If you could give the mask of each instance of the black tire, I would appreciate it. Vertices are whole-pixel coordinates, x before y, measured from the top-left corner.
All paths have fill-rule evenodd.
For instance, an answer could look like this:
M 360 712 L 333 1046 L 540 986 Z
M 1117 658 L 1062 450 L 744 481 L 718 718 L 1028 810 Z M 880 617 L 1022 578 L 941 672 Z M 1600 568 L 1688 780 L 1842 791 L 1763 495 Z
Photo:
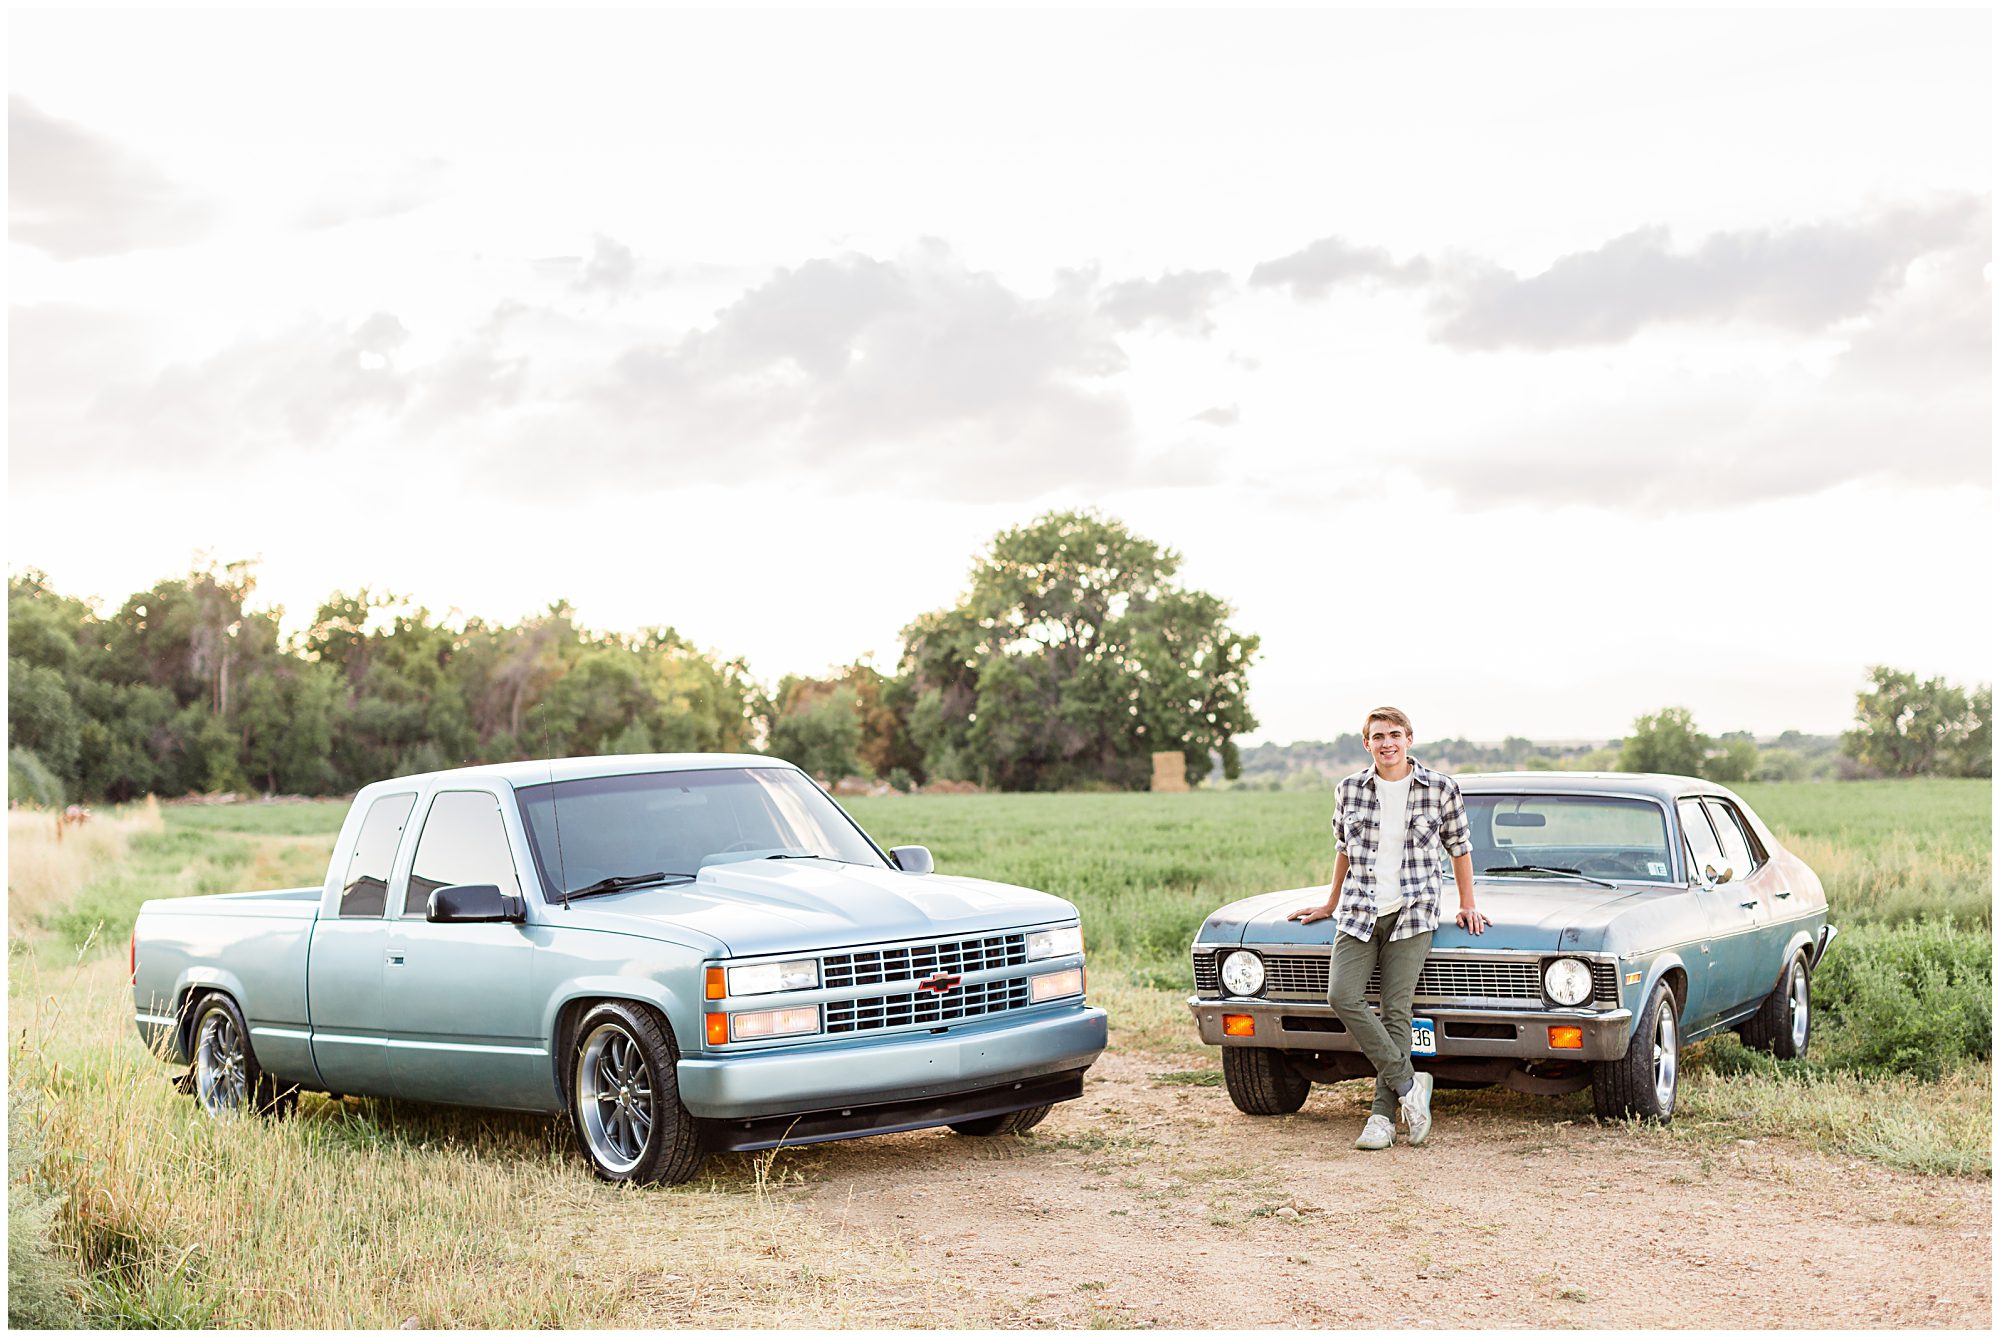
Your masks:
M 1676 995 L 1666 981 L 1655 986 L 1636 1023 L 1626 1055 L 1618 1060 L 1592 1063 L 1592 1093 L 1597 1116 L 1606 1120 L 1635 1116 L 1663 1124 L 1670 1123 L 1676 1102 L 1680 1043 Z
M 1311 1081 L 1300 1074 L 1279 1050 L 1251 1047 L 1225 1047 L 1222 1051 L 1224 1083 L 1230 1098 L 1240 1111 L 1254 1115 L 1281 1115 L 1296 1112 L 1304 1103 L 1311 1090 Z
M 669 1025 L 650 1006 L 612 999 L 589 1008 L 574 1030 L 568 1065 L 567 1103 L 578 1148 L 599 1178 L 618 1183 L 683 1183 L 697 1172 L 705 1157 L 699 1123 L 682 1105 L 677 1088 L 678 1049 Z
M 299 1091 L 297 1085 L 283 1084 L 262 1069 L 254 1054 L 247 1023 L 233 998 L 219 991 L 200 995 L 189 1005 L 188 1049 L 190 1065 L 187 1089 L 206 1113 L 218 1117 L 249 1111 L 268 1117 L 284 1117 L 296 1109 Z
M 1041 1123 L 1053 1109 L 1053 1104 L 1045 1104 L 1013 1112 L 954 1123 L 947 1126 L 953 1131 L 962 1135 L 983 1137 L 1023 1133 Z
M 1791 959 L 1773 991 L 1765 999 L 1757 1012 L 1738 1029 L 1745 1045 L 1765 1051 L 1782 1060 L 1798 1059 L 1805 1055 L 1810 1041 L 1812 1018 L 1810 995 L 1810 966 L 1802 950 Z

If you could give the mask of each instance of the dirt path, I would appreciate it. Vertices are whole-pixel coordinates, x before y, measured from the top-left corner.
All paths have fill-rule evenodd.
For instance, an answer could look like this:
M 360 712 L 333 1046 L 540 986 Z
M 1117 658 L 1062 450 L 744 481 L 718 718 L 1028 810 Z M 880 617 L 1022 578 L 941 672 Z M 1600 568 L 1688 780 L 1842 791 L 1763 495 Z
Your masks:
M 1220 1088 L 1162 1083 L 1152 1077 L 1170 1061 L 1112 1052 L 1093 1069 L 1085 1099 L 1059 1107 L 1032 1139 L 971 1140 L 932 1131 L 784 1152 L 770 1169 L 778 1193 L 819 1226 L 909 1260 L 918 1274 L 963 1297 L 963 1323 L 1000 1326 L 1309 1327 L 1989 1327 L 1991 1312 L 1991 1189 L 1988 1180 L 1919 1177 L 1770 1140 L 1698 1146 L 1442 1093 L 1431 1145 L 1363 1155 L 1348 1147 L 1366 1111 L 1363 1084 L 1318 1089 L 1298 1116 L 1255 1121 L 1236 1112 Z

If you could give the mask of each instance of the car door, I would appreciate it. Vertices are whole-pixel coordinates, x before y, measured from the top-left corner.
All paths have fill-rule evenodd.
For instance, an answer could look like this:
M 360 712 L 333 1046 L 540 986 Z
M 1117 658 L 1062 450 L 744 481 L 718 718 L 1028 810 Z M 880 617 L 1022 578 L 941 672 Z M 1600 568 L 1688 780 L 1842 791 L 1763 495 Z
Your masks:
M 339 1093 L 380 1094 L 387 1092 L 382 976 L 389 933 L 385 917 L 388 889 L 416 793 L 390 794 L 375 799 L 364 816 L 343 879 L 335 917 L 322 916 L 314 924 L 307 969 L 307 997 L 313 1062 L 326 1089 Z
M 1704 1027 L 1741 1009 L 1750 997 L 1748 985 L 1754 973 L 1765 918 L 1758 893 L 1735 882 L 1735 872 L 1699 797 L 1684 797 L 1676 802 L 1689 862 L 1690 880 L 1705 909 L 1710 935 L 1700 956 L 1706 963 L 1705 984 L 1689 1013 L 1695 1027 Z M 1731 868 L 1731 881 L 1707 885 L 1706 874 Z
M 1738 872 L 1730 885 L 1758 898 L 1760 922 L 1757 950 L 1751 965 L 1753 997 L 1761 997 L 1775 986 L 1794 913 L 1789 905 L 1794 899 L 1783 870 L 1762 855 L 1761 847 L 1744 818 L 1732 803 L 1716 795 L 1703 798 L 1726 857 Z
M 494 884 L 508 895 L 521 896 L 515 846 L 499 797 L 489 790 L 439 791 L 426 811 L 392 921 L 382 980 L 391 1091 L 409 1099 L 498 1107 L 549 1109 L 554 1101 L 554 1083 L 534 990 L 534 931 L 519 923 L 430 923 L 425 918 L 430 892 L 447 885 Z

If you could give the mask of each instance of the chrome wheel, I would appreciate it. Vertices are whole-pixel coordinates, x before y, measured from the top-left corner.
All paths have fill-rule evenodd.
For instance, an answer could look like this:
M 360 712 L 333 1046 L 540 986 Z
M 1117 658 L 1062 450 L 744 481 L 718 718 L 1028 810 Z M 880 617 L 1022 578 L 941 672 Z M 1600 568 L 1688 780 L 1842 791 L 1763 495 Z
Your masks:
M 1809 976 L 1801 961 L 1793 967 L 1789 1000 L 1789 1014 L 1792 1049 L 1795 1054 L 1802 1054 L 1806 1047 L 1810 1025 Z
M 576 1107 L 591 1154 L 607 1174 L 616 1176 L 628 1173 L 639 1164 L 652 1138 L 655 1116 L 652 1075 L 636 1038 L 618 1023 L 606 1022 L 593 1029 L 580 1045 L 576 1070 Z
M 1677 1080 L 1677 1027 L 1671 1008 L 1663 1006 L 1660 1010 L 1653 1043 L 1653 1071 L 1655 1099 L 1659 1110 L 1664 1114 L 1671 1112 L 1674 1104 Z
M 216 1007 L 204 1013 L 198 1025 L 194 1069 L 196 1096 L 202 1107 L 212 1113 L 244 1110 L 248 1104 L 248 1081 L 243 1037 L 234 1019 L 226 1008 Z

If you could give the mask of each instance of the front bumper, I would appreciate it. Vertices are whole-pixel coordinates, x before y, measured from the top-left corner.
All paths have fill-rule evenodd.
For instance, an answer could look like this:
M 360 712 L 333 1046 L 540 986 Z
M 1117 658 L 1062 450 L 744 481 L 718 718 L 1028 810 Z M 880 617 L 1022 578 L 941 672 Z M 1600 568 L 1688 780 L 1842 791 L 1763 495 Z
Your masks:
M 923 1102 L 1085 1069 L 1103 1052 L 1107 1042 L 1107 1015 L 1102 1009 L 1081 1007 L 1031 1018 L 951 1027 L 946 1035 L 919 1033 L 726 1056 L 682 1058 L 677 1069 L 681 1102 L 698 1118 L 739 1121 L 841 1108 Z
M 1531 1010 L 1417 1006 L 1414 1017 L 1435 1021 L 1438 1058 L 1472 1057 L 1529 1060 L 1616 1060 L 1626 1055 L 1632 1024 L 1630 1010 L 1553 1009 Z M 1273 1001 L 1257 999 L 1213 999 L 1196 996 L 1187 1000 L 1204 1044 L 1314 1051 L 1361 1051 L 1329 1005 L 1300 1001 Z M 1583 1035 L 1581 1049 L 1555 1048 L 1549 1044 L 1548 1027 L 1578 1027 Z M 1255 1029 L 1252 1036 L 1224 1035 L 1223 1015 L 1250 1015 Z

